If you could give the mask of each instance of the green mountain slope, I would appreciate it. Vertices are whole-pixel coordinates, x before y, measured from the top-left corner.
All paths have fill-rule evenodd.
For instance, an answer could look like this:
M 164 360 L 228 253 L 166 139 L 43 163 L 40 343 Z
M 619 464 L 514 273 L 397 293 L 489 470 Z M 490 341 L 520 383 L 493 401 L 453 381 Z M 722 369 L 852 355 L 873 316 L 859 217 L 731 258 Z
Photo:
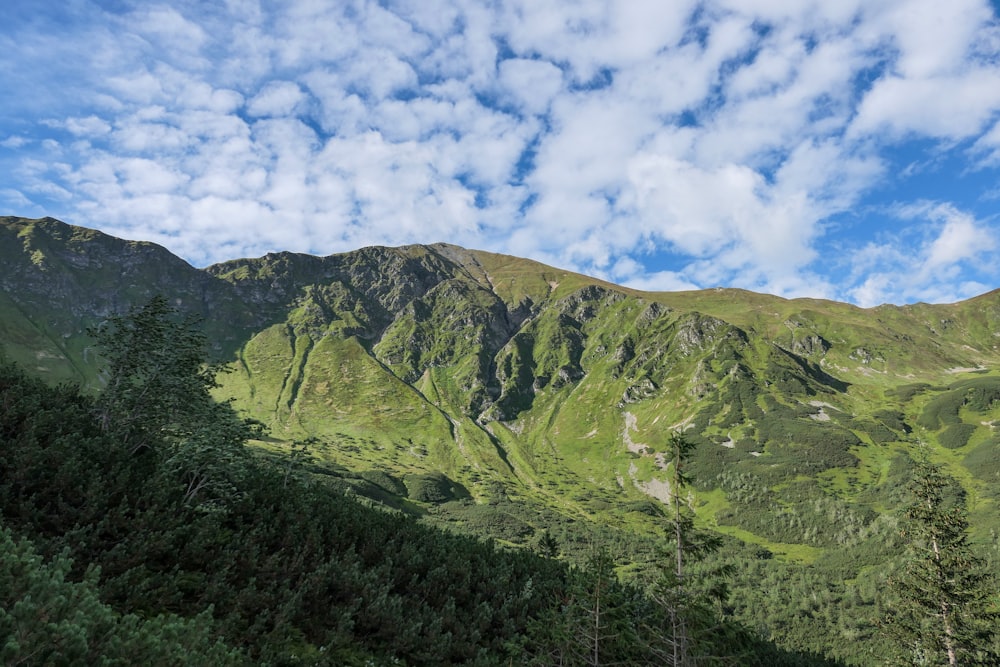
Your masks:
M 891 469 L 901 454 L 922 442 L 967 487 L 982 532 L 998 526 L 996 505 L 1000 379 L 1000 291 L 952 305 L 861 308 L 813 299 L 791 300 L 729 289 L 676 293 L 642 293 L 525 260 L 446 245 L 375 248 L 326 257 L 279 253 L 195 269 L 156 245 L 121 240 L 49 219 L 1 218 L 0 223 L 0 337 L 7 355 L 53 380 L 71 379 L 95 387 L 97 363 L 84 330 L 160 291 L 183 309 L 200 316 L 220 358 L 232 362 L 219 396 L 235 397 L 237 408 L 269 425 L 275 440 L 316 438 L 321 456 L 353 470 L 380 469 L 399 475 L 440 472 L 481 502 L 501 493 L 523 496 L 581 516 L 611 515 L 631 501 L 666 498 L 661 451 L 671 430 L 683 429 L 700 444 L 694 463 L 705 522 L 733 535 L 806 560 L 835 538 L 803 528 L 831 505 L 856 514 L 868 530 L 879 513 L 893 509 Z M 760 518 L 763 504 L 773 501 L 789 516 Z
M 93 230 L 70 226 L 50 218 L 35 220 L 0 216 L 0 338 L 8 356 L 52 380 L 69 380 L 93 386 L 98 365 L 90 351 L 86 328 L 99 324 L 109 314 L 118 313 L 162 291 L 179 308 L 203 318 L 217 355 L 228 356 L 241 344 L 255 322 L 246 304 L 239 302 L 232 286 L 192 267 L 156 244 L 120 240 Z
M 0 343 L 6 356 L 52 382 L 70 380 L 95 389 L 102 383 L 87 328 L 160 292 L 183 310 L 202 318 L 216 357 L 230 365 L 217 394 L 271 429 L 264 451 L 287 452 L 289 442 L 308 440 L 315 470 L 370 498 L 476 533 L 528 545 L 543 531 L 568 525 L 603 526 L 621 536 L 656 536 L 661 529 L 658 505 L 669 498 L 664 455 L 669 434 L 681 428 L 697 446 L 690 465 L 699 520 L 744 548 L 734 603 L 737 615 L 794 649 L 821 650 L 865 664 L 841 638 L 866 638 L 872 629 L 862 621 L 900 550 L 896 516 L 918 450 L 959 482 L 970 511 L 973 543 L 995 555 L 1000 518 L 1000 290 L 958 304 L 860 307 L 813 299 L 790 300 L 733 289 L 647 294 L 521 259 L 442 244 L 361 250 L 325 257 L 280 253 L 196 269 L 153 244 L 125 241 L 49 219 L 0 218 Z M 801 614 L 797 594 L 808 588 L 826 591 L 835 612 Z M 568 552 L 585 539 L 568 529 L 558 534 Z M 650 557 L 638 543 L 624 548 L 632 560 Z

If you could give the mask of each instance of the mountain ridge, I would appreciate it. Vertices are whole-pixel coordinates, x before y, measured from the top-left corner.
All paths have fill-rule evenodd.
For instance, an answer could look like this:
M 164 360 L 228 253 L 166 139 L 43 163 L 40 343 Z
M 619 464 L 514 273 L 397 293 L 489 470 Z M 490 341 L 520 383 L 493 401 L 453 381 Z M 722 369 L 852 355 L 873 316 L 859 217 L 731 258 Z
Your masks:
M 774 477 L 773 468 L 802 471 L 834 488 L 874 476 L 860 463 L 875 459 L 880 467 L 913 448 L 918 432 L 984 502 L 984 513 L 995 514 L 990 474 L 969 473 L 965 458 L 995 459 L 994 403 L 978 416 L 957 411 L 959 431 L 919 426 L 927 405 L 967 378 L 989 383 L 1000 362 L 1000 289 L 955 304 L 860 307 L 821 299 L 788 299 L 724 287 L 692 292 L 641 292 L 528 260 L 446 244 L 367 248 L 323 257 L 287 252 L 237 259 L 197 269 L 156 244 L 123 240 L 48 218 L 0 218 L 1 341 L 10 357 L 53 381 L 70 380 L 97 389 L 99 362 L 86 336 L 87 327 L 161 292 L 180 310 L 201 317 L 215 356 L 231 366 L 218 393 L 247 414 L 268 424 L 276 440 L 318 439 L 324 457 L 348 468 L 375 467 L 397 474 L 441 472 L 480 502 L 495 496 L 497 484 L 586 515 L 646 496 L 658 498 L 659 453 L 671 429 L 686 428 L 702 449 L 694 464 L 707 499 L 726 471 L 743 470 Z M 560 475 L 589 489 L 594 501 L 562 500 Z M 719 524 L 719 509 L 706 500 L 705 522 Z M 884 471 L 866 482 L 871 489 L 886 484 Z M 875 404 L 896 417 L 875 418 Z
M 740 568 L 732 605 L 737 618 L 791 648 L 817 651 L 866 664 L 847 637 L 872 639 L 868 618 L 901 552 L 897 521 L 916 459 L 929 458 L 951 478 L 969 510 L 972 542 L 987 555 L 1000 552 L 1000 289 L 955 304 L 884 305 L 868 309 L 821 299 L 788 299 L 725 287 L 691 292 L 641 292 L 528 260 L 445 244 L 373 247 L 322 257 L 286 252 L 233 260 L 198 269 L 154 244 L 124 240 L 53 219 L 0 218 L 0 346 L 5 356 L 51 383 L 74 382 L 93 392 L 101 388 L 101 361 L 86 330 L 160 293 L 181 312 L 200 319 L 214 359 L 227 364 L 216 396 L 269 427 L 270 436 L 252 445 L 263 456 L 307 455 L 308 469 L 318 478 L 374 503 L 509 545 L 528 546 L 551 531 L 569 554 L 581 555 L 599 534 L 626 553 L 625 573 L 639 577 L 656 557 L 650 546 L 662 533 L 662 505 L 671 499 L 666 455 L 670 435 L 681 430 L 695 446 L 688 465 L 697 524 L 723 535 Z M 817 614 L 816 590 L 824 597 L 825 613 Z

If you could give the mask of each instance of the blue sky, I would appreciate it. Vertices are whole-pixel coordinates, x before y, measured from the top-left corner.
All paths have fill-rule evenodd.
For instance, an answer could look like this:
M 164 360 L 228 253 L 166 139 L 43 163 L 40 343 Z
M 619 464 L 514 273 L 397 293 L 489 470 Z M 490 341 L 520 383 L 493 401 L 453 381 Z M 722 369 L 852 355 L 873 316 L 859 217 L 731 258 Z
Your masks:
M 983 0 L 730 0 L 614 1 L 352 0 L 60 1 L 6 0 L 0 6 L 0 215 L 51 216 L 127 238 L 158 242 L 197 266 L 279 250 L 329 254 L 374 244 L 448 243 L 528 257 L 643 289 L 668 290 L 732 286 L 781 295 L 831 298 L 860 304 L 956 301 L 1000 286 L 1000 23 L 996 5 Z

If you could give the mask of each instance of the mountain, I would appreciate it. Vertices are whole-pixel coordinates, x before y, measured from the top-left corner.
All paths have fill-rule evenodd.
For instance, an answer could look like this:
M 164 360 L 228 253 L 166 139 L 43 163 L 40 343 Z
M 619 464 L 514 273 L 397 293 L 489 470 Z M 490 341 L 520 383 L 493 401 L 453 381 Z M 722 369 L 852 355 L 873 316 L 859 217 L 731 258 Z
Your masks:
M 7 356 L 53 382 L 69 380 L 97 389 L 100 365 L 85 331 L 108 316 L 162 292 L 177 308 L 201 317 L 217 358 L 230 364 L 218 395 L 271 428 L 264 450 L 287 451 L 286 442 L 309 440 L 314 459 L 345 476 L 353 490 L 515 543 L 527 543 L 542 525 L 526 508 L 654 535 L 658 529 L 657 503 L 669 497 L 663 453 L 670 433 L 682 429 L 697 446 L 691 465 L 700 522 L 785 563 L 810 564 L 848 580 L 884 564 L 896 536 L 894 513 L 917 450 L 924 452 L 959 482 L 970 506 L 974 539 L 986 545 L 1000 528 L 1000 289 L 957 304 L 859 307 L 816 299 L 787 299 L 732 289 L 661 293 L 636 291 L 531 261 L 444 244 L 370 248 L 324 257 L 281 252 L 196 269 L 157 245 L 115 238 L 48 218 L 37 220 L 0 217 L 0 340 Z

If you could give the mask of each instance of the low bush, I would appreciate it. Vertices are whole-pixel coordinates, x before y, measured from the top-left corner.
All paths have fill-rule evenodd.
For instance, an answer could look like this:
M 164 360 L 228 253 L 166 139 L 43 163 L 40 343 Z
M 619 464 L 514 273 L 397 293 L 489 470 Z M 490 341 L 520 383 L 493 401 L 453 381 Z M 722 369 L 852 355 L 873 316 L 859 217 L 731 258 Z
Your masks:
M 964 423 L 950 424 L 943 432 L 938 435 L 938 443 L 949 449 L 957 449 L 965 446 L 977 428 L 975 425 Z

